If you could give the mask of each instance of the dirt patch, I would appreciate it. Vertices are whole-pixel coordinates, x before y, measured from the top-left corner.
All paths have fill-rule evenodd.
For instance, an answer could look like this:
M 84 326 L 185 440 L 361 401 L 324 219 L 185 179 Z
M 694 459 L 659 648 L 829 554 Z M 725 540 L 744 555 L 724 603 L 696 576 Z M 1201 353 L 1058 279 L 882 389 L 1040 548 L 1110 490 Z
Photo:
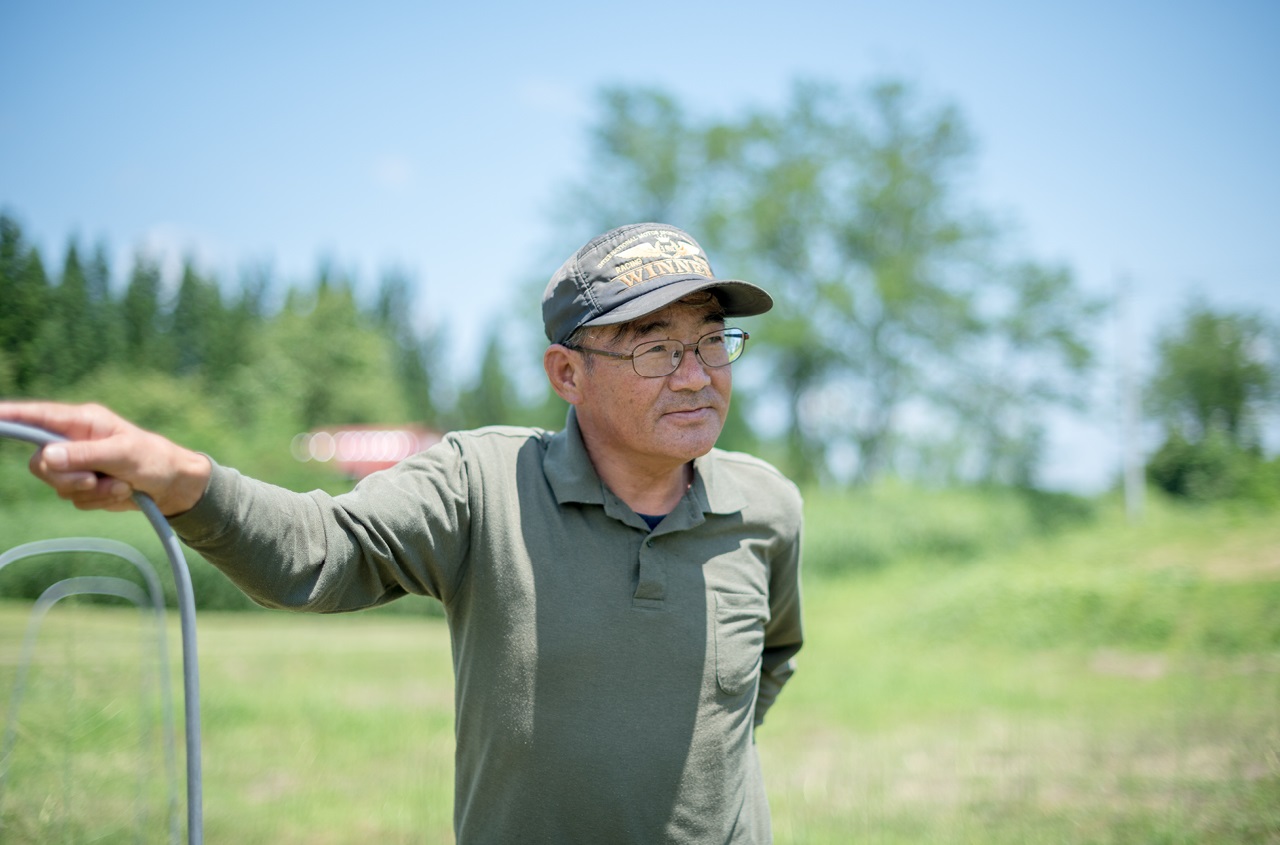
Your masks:
M 1159 654 L 1128 653 L 1111 650 L 1103 650 L 1094 655 L 1089 664 L 1091 672 L 1102 675 L 1148 681 L 1158 680 L 1168 673 L 1168 658 Z

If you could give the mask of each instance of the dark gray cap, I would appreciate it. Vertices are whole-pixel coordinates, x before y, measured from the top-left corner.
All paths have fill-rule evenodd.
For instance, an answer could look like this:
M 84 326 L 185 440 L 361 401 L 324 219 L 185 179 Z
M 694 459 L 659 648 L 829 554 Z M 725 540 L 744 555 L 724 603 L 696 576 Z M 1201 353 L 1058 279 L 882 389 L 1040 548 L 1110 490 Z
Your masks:
M 553 275 L 541 300 L 546 337 L 553 343 L 563 343 L 578 327 L 621 324 L 650 314 L 694 292 L 712 289 L 728 316 L 749 316 L 764 313 L 772 307 L 772 298 L 762 289 L 744 281 L 715 279 L 705 252 L 690 235 L 675 227 L 658 223 L 643 223 L 624 226 L 600 235 L 581 248 Z

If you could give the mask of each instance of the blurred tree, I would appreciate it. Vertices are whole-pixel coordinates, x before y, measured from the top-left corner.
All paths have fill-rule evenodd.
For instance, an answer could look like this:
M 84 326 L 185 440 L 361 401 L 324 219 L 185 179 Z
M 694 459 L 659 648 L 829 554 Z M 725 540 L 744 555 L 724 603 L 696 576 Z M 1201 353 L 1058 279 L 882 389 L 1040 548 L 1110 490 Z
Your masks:
M 38 250 L 26 242 L 19 223 L 11 217 L 0 215 L 0 303 L 0 351 L 5 356 L 6 388 L 20 394 L 28 394 L 36 377 L 38 362 L 37 340 L 48 317 L 51 290 Z
M 190 375 L 208 372 L 211 364 L 215 364 L 219 336 L 224 328 L 224 311 L 217 283 L 201 276 L 189 258 L 184 263 L 181 278 L 169 323 L 168 332 L 173 350 L 172 371 L 178 375 Z M 225 363 L 217 360 L 216 365 Z
M 1217 311 L 1197 300 L 1188 306 L 1180 323 L 1161 332 L 1157 340 L 1158 365 L 1149 388 L 1149 409 L 1168 431 L 1180 433 L 1187 442 L 1200 442 L 1216 430 L 1241 449 L 1260 446 L 1264 413 L 1280 395 L 1280 348 L 1277 344 L 1277 329 L 1259 314 Z
M 570 239 L 577 243 L 615 226 L 642 221 L 672 221 L 692 219 L 699 207 L 697 171 L 701 164 L 699 129 L 688 125 L 682 109 L 673 96 L 656 89 L 644 88 L 632 89 L 615 87 L 602 90 L 598 96 L 599 119 L 591 131 L 591 144 L 587 169 L 582 183 L 566 187 L 563 222 L 578 232 Z
M 252 361 L 256 352 L 255 334 L 262 321 L 261 313 L 263 290 L 258 287 L 262 280 L 251 277 L 241 280 L 241 286 L 235 297 L 224 302 L 217 283 L 212 283 L 209 298 L 210 307 L 205 328 L 205 352 L 202 374 L 207 383 L 214 388 L 225 385 L 237 376 L 241 369 Z
M 433 331 L 417 329 L 412 321 L 414 292 L 414 286 L 409 276 L 401 271 L 392 271 L 383 275 L 380 283 L 375 311 L 376 318 L 394 344 L 395 376 L 405 400 L 411 418 L 427 426 L 437 428 L 445 427 L 433 396 L 433 387 L 443 374 L 438 372 L 439 350 L 439 339 Z
M 265 328 L 262 353 L 249 375 L 257 384 L 256 394 L 270 393 L 274 401 L 286 403 L 298 425 L 304 428 L 337 424 L 409 422 L 413 420 L 397 381 L 394 342 L 384 333 L 375 316 L 360 313 L 349 280 L 323 272 L 313 292 L 289 290 L 282 312 Z
M 120 360 L 124 353 L 124 331 L 120 303 L 113 295 L 110 271 L 109 254 L 105 243 L 99 242 L 85 268 L 86 293 L 90 311 L 87 321 L 95 344 L 95 367 Z
M 132 366 L 168 369 L 166 358 L 167 339 L 163 334 L 161 323 L 161 275 L 159 266 L 152 258 L 140 252 L 135 255 L 133 266 L 121 303 L 121 311 L 124 334 L 124 360 Z
M 94 333 L 94 318 L 85 271 L 80 259 L 78 246 L 74 238 L 68 244 L 59 284 L 51 290 L 47 303 L 47 314 L 41 322 L 39 334 L 34 344 L 38 389 L 42 391 L 57 390 L 73 384 L 96 367 L 99 362 L 99 351 Z
M 1243 496 L 1271 499 L 1280 497 L 1280 475 L 1275 464 L 1265 461 L 1261 447 L 1267 414 L 1280 395 L 1280 341 L 1276 326 L 1257 313 L 1216 311 L 1200 300 L 1190 303 L 1180 322 L 1162 331 L 1157 339 L 1158 364 L 1148 388 L 1148 411 L 1163 426 L 1166 438 L 1147 464 L 1148 479 L 1166 491 L 1185 498 L 1202 501 Z
M 751 110 L 737 119 L 691 123 L 671 97 L 656 91 L 615 89 L 603 92 L 588 173 L 568 193 L 566 218 L 594 231 L 645 215 L 688 227 L 715 255 L 721 276 L 757 278 L 775 295 L 775 305 L 753 343 L 769 362 L 775 378 L 759 392 L 778 399 L 785 412 L 786 469 L 802 481 L 822 476 L 836 451 L 851 454 L 856 477 L 868 481 L 889 468 L 895 458 L 938 439 L 970 444 L 955 455 L 965 473 L 985 478 L 1034 475 L 1045 404 L 1071 399 L 1091 358 L 1084 332 L 1099 306 L 1080 295 L 1068 270 L 1006 259 L 1002 231 L 981 211 L 962 202 L 962 179 L 972 155 L 972 141 L 957 108 L 925 108 L 907 85 L 891 82 L 873 85 L 858 96 L 829 85 L 799 83 L 781 110 Z
M 519 404 L 516 400 L 507 362 L 508 356 L 504 345 L 506 340 L 501 328 L 495 327 L 490 330 L 477 376 L 471 388 L 464 390 L 459 398 L 460 427 L 466 428 L 498 424 L 514 424 L 521 421 L 517 412 Z
M 252 329 L 259 322 L 266 280 L 251 275 L 242 281 L 239 298 L 227 303 L 217 279 L 202 275 L 191 260 L 184 263 L 180 284 L 169 321 L 167 346 L 173 350 L 172 371 L 178 375 L 199 375 L 210 386 L 224 385 L 235 376 L 239 368 L 252 359 Z
M 1020 261 L 1009 267 L 994 267 L 987 286 L 1004 299 L 1004 307 L 986 309 L 989 336 L 969 345 L 948 376 L 952 380 L 936 403 L 958 416 L 967 446 L 960 451 L 962 461 L 968 462 L 971 477 L 1023 487 L 1033 487 L 1045 437 L 1043 410 L 1050 405 L 1080 408 L 1079 380 L 1092 362 L 1092 353 L 1083 336 L 1083 326 L 1099 314 L 1103 305 L 1086 297 L 1076 285 L 1069 269 Z

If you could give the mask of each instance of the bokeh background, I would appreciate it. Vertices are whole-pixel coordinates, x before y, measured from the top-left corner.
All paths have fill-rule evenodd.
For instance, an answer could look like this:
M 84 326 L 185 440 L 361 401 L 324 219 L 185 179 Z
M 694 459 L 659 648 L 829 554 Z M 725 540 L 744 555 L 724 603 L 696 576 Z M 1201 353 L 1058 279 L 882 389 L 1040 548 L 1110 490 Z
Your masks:
M 224 4 L 200 11 L 142 3 L 53 5 L 6 3 L 0 147 L 3 204 L 56 279 L 73 237 L 84 255 L 102 245 L 115 285 L 122 287 L 139 252 L 161 263 L 170 292 L 185 260 L 232 289 L 248 268 L 269 273 L 275 290 L 313 283 L 324 263 L 368 294 L 388 272 L 412 281 L 414 326 L 445 335 L 432 373 L 457 389 L 476 379 L 489 331 L 537 316 L 525 282 L 541 282 L 599 223 L 576 208 L 569 186 L 618 186 L 594 158 L 604 88 L 656 89 L 673 98 L 687 122 L 738 121 L 751 110 L 784 115 L 798 80 L 839 85 L 852 105 L 867 86 L 886 79 L 910 85 L 919 111 L 955 107 L 972 145 L 947 172 L 950 201 L 996 219 L 1011 255 L 1069 267 L 1080 289 L 1131 306 L 1116 310 L 1090 339 L 1100 364 L 1087 416 L 1054 417 L 1042 471 L 1053 485 L 1096 491 L 1109 482 L 1120 461 L 1115 388 L 1125 354 L 1144 372 L 1153 367 L 1152 337 L 1199 293 L 1221 308 L 1267 308 L 1277 291 L 1273 199 L 1280 190 L 1280 108 L 1269 90 L 1280 69 L 1272 45 L 1280 14 L 1268 3 L 1080 4 L 1061 9 L 1033 9 L 1010 3 L 933 4 L 801 3 L 783 10 L 769 4 L 689 4 L 663 13 L 635 8 L 605 16 L 585 2 L 486 10 L 389 3 L 358 11 L 335 4 Z M 740 263 L 731 268 L 769 285 L 769 268 Z M 640 205 L 636 197 L 609 195 L 614 206 Z M 723 273 L 735 257 L 721 251 Z
M 1280 842 L 1280 427 L 1277 423 L 1280 151 L 1280 8 L 1269 2 L 1071 5 L 802 2 L 644 6 L 222 3 L 201 10 L 144 2 L 47 4 L 12 0 L 0 13 L 0 394 L 100 401 L 228 463 L 293 488 L 346 489 L 362 467 L 317 460 L 301 446 L 348 428 L 434 433 L 495 422 L 560 426 L 565 409 L 543 387 L 538 295 L 553 269 L 591 235 L 620 223 L 656 218 L 689 228 L 706 246 L 720 275 L 759 281 L 779 300 L 774 313 L 742 323 L 752 334 L 722 445 L 762 453 L 802 483 L 808 504 L 806 578 L 811 632 L 802 671 L 762 737 L 780 842 L 911 841 Z M 193 559 L 208 671 L 209 824 L 222 841 L 438 841 L 449 836 L 451 725 L 447 635 L 429 602 L 345 620 L 303 620 L 256 612 L 218 575 Z M 70 704 L 22 735 L 51 738 L 8 764 L 0 814 L 5 841 L 45 841 L 141 827 L 130 808 L 154 800 L 166 776 L 153 742 L 139 766 L 152 785 L 118 799 L 90 785 L 113 770 L 109 750 L 147 714 L 103 704 L 116 671 L 87 689 L 66 666 L 99 660 L 67 642 L 98 642 L 104 662 L 121 617 L 109 604 L 71 607 L 48 633 L 46 700 Z M 25 448 L 0 442 L 0 548 L 51 535 L 93 532 L 149 547 L 145 522 L 70 512 L 24 476 Z M 53 580 L 110 564 L 69 557 L 0 573 L 0 681 L 16 676 L 28 602 Z

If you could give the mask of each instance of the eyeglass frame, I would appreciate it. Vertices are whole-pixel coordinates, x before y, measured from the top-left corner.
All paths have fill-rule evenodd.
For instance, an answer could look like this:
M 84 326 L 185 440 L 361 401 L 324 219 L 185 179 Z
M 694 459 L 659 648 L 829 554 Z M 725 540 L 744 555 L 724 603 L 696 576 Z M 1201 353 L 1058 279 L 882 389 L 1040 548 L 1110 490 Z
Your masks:
M 570 343 L 561 343 L 565 347 L 576 351 L 594 354 L 621 360 L 629 360 L 637 375 L 644 378 L 666 378 L 676 372 L 682 363 L 689 349 L 693 349 L 696 357 L 706 368 L 717 369 L 728 366 L 740 358 L 745 351 L 746 343 L 750 336 L 747 331 L 736 327 L 726 327 L 711 331 L 701 336 L 693 343 L 685 343 L 672 338 L 645 341 L 636 345 L 629 354 L 593 348 Z M 670 371 L 661 375 L 646 375 L 640 372 L 636 365 L 637 350 L 649 344 L 673 343 L 681 346 L 679 357 Z M 699 347 L 703 340 L 714 335 L 725 335 L 729 333 L 741 337 L 741 347 L 737 354 L 723 364 L 717 365 L 708 363 L 701 354 Z

